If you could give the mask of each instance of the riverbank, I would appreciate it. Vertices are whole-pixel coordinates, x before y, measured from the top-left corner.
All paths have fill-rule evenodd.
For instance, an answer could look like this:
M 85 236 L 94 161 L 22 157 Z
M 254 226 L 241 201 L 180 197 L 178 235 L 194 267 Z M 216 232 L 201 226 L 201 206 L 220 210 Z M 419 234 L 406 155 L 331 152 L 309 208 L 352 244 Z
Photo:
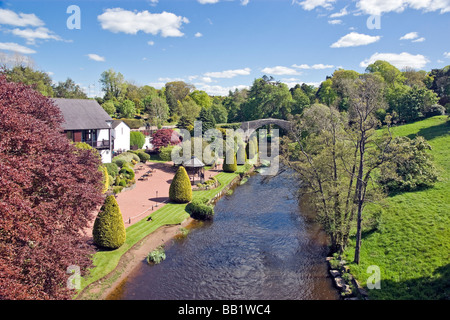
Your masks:
M 175 237 L 179 232 L 180 228 L 188 225 L 192 220 L 189 215 L 185 210 L 186 204 L 180 204 L 168 203 L 158 210 L 152 213 L 152 220 L 143 219 L 131 226 L 127 228 L 127 239 L 125 244 L 119 249 L 112 251 L 103 251 L 97 252 L 94 256 L 94 267 L 91 271 L 89 279 L 82 279 L 82 290 L 76 297 L 77 300 L 97 300 L 102 299 L 107 296 L 106 292 L 111 292 L 135 267 L 145 259 L 148 253 L 160 245 L 166 243 Z M 248 171 L 254 167 L 238 166 L 238 170 L 234 173 L 229 173 L 221 172 L 216 176 L 220 184 L 219 188 L 203 191 L 194 191 L 194 197 L 206 197 L 212 200 L 225 189 L 230 187 L 230 185 L 240 181 L 239 177 L 243 176 Z

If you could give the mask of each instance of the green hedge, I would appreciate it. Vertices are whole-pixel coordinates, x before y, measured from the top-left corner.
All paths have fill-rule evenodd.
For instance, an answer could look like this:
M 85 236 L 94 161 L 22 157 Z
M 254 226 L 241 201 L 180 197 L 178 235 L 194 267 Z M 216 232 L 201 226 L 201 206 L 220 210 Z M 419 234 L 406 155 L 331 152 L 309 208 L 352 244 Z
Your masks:
M 110 249 L 117 249 L 126 241 L 126 232 L 121 211 L 114 196 L 111 195 L 106 198 L 104 204 L 101 208 L 99 213 L 95 221 L 93 229 L 93 235 L 94 243 L 100 247 Z
M 208 200 L 207 198 L 201 198 L 201 197 L 195 199 L 186 206 L 186 211 L 190 214 L 192 218 L 199 220 L 209 220 L 213 218 L 214 214 L 215 214 L 214 209 L 212 206 L 205 204 L 209 201 Z
M 143 126 L 144 126 L 144 121 L 141 119 L 119 119 L 121 120 L 125 123 L 132 129 L 138 129 Z
M 173 179 L 169 189 L 169 197 L 171 201 L 178 203 L 186 203 L 192 200 L 192 190 L 190 180 L 188 175 L 184 167 L 180 166 L 177 171 Z
M 114 178 L 118 175 L 119 171 L 118 165 L 115 163 L 107 163 L 103 165 L 106 167 L 108 174 Z

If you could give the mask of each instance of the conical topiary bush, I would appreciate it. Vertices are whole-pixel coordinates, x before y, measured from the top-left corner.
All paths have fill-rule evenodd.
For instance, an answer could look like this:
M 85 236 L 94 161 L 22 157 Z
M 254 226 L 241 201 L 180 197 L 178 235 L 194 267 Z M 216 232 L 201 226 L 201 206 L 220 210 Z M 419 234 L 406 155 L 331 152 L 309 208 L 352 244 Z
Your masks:
M 126 239 L 126 232 L 125 227 L 120 209 L 114 196 L 110 195 L 105 200 L 95 221 L 93 229 L 93 238 L 95 244 L 101 247 L 109 249 L 116 249 L 123 245 Z
M 188 175 L 185 168 L 182 166 L 180 166 L 177 171 L 174 177 L 170 186 L 169 193 L 169 197 L 171 201 L 178 203 L 186 203 L 192 201 L 192 192 L 191 183 Z
M 240 144 L 242 145 L 239 145 L 236 157 L 237 159 L 237 164 L 240 165 L 245 165 L 246 161 L 247 161 L 246 146 L 245 144 Z
M 227 153 L 226 157 L 224 160 L 223 167 L 223 171 L 226 172 L 231 173 L 236 171 L 237 169 L 237 163 L 236 154 L 232 150 L 228 152 Z M 234 161 L 232 163 L 228 163 L 231 161 L 228 159 L 234 159 Z

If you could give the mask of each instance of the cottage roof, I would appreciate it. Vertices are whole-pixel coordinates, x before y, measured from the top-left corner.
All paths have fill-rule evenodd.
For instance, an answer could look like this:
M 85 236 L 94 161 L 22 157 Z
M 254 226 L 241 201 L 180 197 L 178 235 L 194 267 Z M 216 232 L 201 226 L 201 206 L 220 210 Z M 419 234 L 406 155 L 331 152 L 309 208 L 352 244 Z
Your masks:
M 112 127 L 114 129 L 122 123 L 127 126 L 128 126 L 124 121 L 120 120 L 113 120 Z
M 110 128 L 108 121 L 112 122 L 113 120 L 99 104 L 95 100 L 85 99 L 71 99 L 53 98 L 52 100 L 61 111 L 65 121 L 61 124 L 64 130 L 77 130 L 100 129 L 106 129 Z

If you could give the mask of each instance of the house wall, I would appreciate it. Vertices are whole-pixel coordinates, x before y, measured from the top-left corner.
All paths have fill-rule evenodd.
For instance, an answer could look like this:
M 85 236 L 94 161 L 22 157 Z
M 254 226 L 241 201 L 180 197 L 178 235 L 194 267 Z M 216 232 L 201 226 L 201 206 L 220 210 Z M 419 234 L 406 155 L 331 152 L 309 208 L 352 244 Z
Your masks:
M 101 129 L 97 131 L 98 136 L 97 141 L 101 141 L 104 140 L 108 141 L 110 140 L 109 133 L 109 129 Z
M 122 150 L 130 150 L 130 128 L 124 123 L 120 123 L 116 128 L 112 130 L 112 134 L 114 138 L 114 149 L 115 151 Z

